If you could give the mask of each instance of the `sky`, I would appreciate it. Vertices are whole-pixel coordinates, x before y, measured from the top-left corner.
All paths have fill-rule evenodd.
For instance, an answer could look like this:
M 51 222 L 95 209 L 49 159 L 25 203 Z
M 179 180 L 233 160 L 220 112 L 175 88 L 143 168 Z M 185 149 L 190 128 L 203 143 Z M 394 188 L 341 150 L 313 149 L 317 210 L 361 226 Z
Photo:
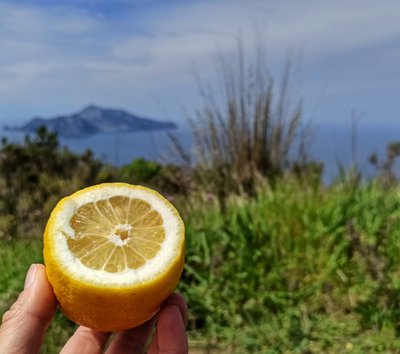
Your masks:
M 267 54 L 266 64 L 278 79 L 289 56 L 295 63 L 294 78 L 295 98 L 304 99 L 304 116 L 318 123 L 348 122 L 353 111 L 364 124 L 394 125 L 399 123 L 400 75 L 400 4 L 399 0 L 341 0 L 333 1 L 309 0 L 203 0 L 30 0 L 8 1 L 0 0 L 0 124 L 20 124 L 36 116 L 47 118 L 57 115 L 75 113 L 88 104 L 125 109 L 136 114 L 152 118 L 182 121 L 201 105 L 193 72 L 200 73 L 202 78 L 212 81 L 215 76 L 215 56 L 217 52 L 229 53 L 235 48 L 239 35 L 250 52 L 255 32 L 262 33 L 262 42 Z

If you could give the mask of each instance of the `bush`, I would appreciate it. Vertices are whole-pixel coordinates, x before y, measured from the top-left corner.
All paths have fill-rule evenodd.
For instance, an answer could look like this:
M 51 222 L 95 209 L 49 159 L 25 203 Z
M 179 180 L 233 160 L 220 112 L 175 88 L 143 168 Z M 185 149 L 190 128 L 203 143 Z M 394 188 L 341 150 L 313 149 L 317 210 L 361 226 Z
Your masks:
M 33 137 L 27 136 L 22 144 L 8 142 L 3 138 L 0 154 L 0 211 L 1 215 L 0 222 L 0 234 L 5 238 L 25 236 L 41 235 L 43 227 L 51 211 L 60 198 L 86 186 L 114 179 L 115 171 L 95 158 L 90 150 L 81 155 L 73 153 L 66 149 L 60 148 L 56 134 L 48 131 L 43 127 L 38 129 Z
M 159 174 L 161 169 L 161 165 L 156 162 L 152 161 L 148 161 L 143 158 L 139 158 L 134 160 L 129 164 L 122 166 L 120 173 L 122 179 L 135 182 L 135 183 L 144 182 L 148 182 L 150 181 Z
M 200 78 L 198 82 L 203 105 L 190 120 L 192 125 L 196 151 L 194 173 L 201 186 L 216 194 L 222 200 L 231 193 L 244 192 L 253 194 L 260 179 L 266 178 L 272 181 L 279 177 L 295 163 L 298 168 L 307 161 L 305 135 L 301 135 L 302 104 L 301 100 L 293 104 L 291 97 L 291 67 L 289 63 L 278 86 L 266 67 L 262 45 L 256 46 L 254 56 L 245 55 L 241 41 L 234 55 L 223 54 L 218 57 L 215 84 L 205 84 Z M 299 157 L 295 157 L 294 149 L 300 146 Z

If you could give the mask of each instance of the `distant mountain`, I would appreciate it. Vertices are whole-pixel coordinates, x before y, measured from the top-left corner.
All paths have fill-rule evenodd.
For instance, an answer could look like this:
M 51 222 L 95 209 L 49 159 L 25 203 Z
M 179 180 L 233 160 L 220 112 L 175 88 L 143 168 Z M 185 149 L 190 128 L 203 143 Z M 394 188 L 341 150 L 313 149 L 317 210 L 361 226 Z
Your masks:
M 102 108 L 94 105 L 90 105 L 79 112 L 70 115 L 60 116 L 48 119 L 38 118 L 33 119 L 23 126 L 11 129 L 27 132 L 34 132 L 39 126 L 46 126 L 49 130 L 57 132 L 60 136 L 67 137 L 82 137 L 99 133 L 127 132 L 138 131 L 144 131 L 167 130 L 174 129 L 178 126 L 172 122 L 159 121 L 137 116 L 123 110 L 117 109 Z

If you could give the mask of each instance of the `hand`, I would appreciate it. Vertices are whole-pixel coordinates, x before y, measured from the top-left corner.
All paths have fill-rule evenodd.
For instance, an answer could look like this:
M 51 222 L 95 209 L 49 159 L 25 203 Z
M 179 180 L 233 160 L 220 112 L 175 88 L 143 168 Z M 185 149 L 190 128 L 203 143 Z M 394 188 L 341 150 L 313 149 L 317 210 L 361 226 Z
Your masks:
M 57 302 L 45 273 L 45 266 L 36 263 L 30 268 L 25 281 L 25 288 L 11 308 L 4 314 L 2 324 L 0 328 L 0 354 L 26 354 L 39 353 L 43 340 L 45 332 L 55 314 Z M 62 349 L 61 354 L 71 354 L 75 353 L 90 354 L 102 353 L 107 346 L 106 354 L 145 353 L 148 338 L 157 318 L 153 318 L 139 327 L 117 333 L 112 341 L 108 346 L 108 341 L 111 333 L 99 332 L 80 326 Z M 187 312 L 187 306 L 181 295 L 173 294 L 162 305 L 158 315 L 156 331 L 148 350 L 148 354 L 183 354 L 188 353 L 188 345 L 185 330 L 185 324 Z

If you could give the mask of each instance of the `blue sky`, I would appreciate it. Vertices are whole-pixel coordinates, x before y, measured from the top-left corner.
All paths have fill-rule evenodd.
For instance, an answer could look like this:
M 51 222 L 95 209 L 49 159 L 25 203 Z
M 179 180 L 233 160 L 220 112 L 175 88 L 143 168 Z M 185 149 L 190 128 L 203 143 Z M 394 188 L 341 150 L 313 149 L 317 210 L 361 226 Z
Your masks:
M 340 0 L 336 1 L 304 0 L 300 1 L 288 0 L 273 1 L 265 0 L 149 0 L 76 0 L 6 1 L 0 0 L 0 123 L 20 123 L 34 116 L 50 117 L 56 114 L 71 113 L 90 103 L 126 109 L 140 115 L 179 121 L 185 118 L 182 105 L 190 111 L 199 105 L 198 93 L 192 73 L 193 66 L 207 78 L 212 78 L 216 50 L 229 51 L 235 46 L 235 39 L 240 31 L 245 42 L 252 42 L 255 24 L 263 30 L 269 66 L 278 75 L 289 52 L 296 55 L 296 94 L 304 99 L 306 116 L 316 123 L 349 121 L 350 111 L 355 110 L 363 123 L 392 124 L 399 122 L 400 74 L 400 2 L 396 0 Z

